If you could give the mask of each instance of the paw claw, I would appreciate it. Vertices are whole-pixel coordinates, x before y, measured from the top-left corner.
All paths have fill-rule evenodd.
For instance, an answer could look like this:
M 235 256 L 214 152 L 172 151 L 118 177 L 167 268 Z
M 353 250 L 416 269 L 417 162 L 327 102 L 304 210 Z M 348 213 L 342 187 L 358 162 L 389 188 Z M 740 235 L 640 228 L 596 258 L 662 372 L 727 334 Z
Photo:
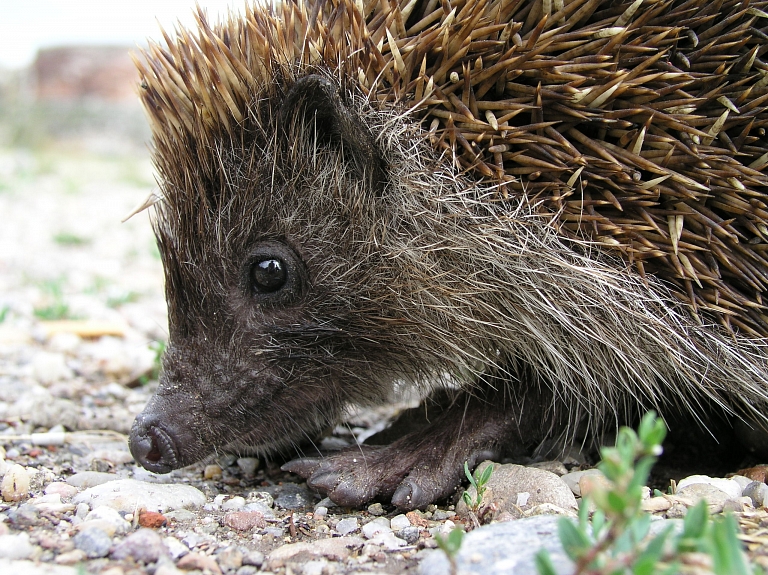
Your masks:
M 431 502 L 426 500 L 424 490 L 416 483 L 409 479 L 405 479 L 398 487 L 392 497 L 392 504 L 402 510 L 411 510 L 427 504 Z
M 296 474 L 306 479 L 313 474 L 320 468 L 322 460 L 319 458 L 307 457 L 292 460 L 282 465 L 281 470 Z
M 319 470 L 310 477 L 307 478 L 307 485 L 311 488 L 328 493 L 334 490 L 337 486 L 341 477 L 340 473 L 336 471 L 325 471 Z
M 329 495 L 330 499 L 338 505 L 346 507 L 358 507 L 372 500 L 376 495 L 376 491 L 375 486 L 367 485 L 362 485 L 359 483 L 351 481 L 342 481 Z

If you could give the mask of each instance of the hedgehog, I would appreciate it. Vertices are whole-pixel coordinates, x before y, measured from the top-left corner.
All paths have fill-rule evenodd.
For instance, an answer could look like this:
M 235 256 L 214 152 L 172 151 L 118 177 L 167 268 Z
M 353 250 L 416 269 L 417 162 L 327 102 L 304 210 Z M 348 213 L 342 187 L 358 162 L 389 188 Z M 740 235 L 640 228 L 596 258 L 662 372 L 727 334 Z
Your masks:
M 284 465 L 340 505 L 357 506 L 376 499 L 410 510 L 446 498 L 460 485 L 465 462 L 472 467 L 484 458 L 527 457 L 608 433 L 650 409 L 718 437 L 739 426 L 760 434 L 768 418 L 767 314 L 762 294 L 768 285 L 767 66 L 768 2 L 725 0 L 288 0 L 253 5 L 215 25 L 198 9 L 196 31 L 180 27 L 135 57 L 140 76 L 139 93 L 151 125 L 160 193 L 155 197 L 153 223 L 165 273 L 170 333 L 157 392 L 134 422 L 129 445 L 138 464 L 162 474 L 225 450 L 294 459 Z M 354 406 L 388 403 L 405 390 L 417 391 L 424 405 L 405 413 L 374 441 L 324 455 L 312 450 L 315 440 Z

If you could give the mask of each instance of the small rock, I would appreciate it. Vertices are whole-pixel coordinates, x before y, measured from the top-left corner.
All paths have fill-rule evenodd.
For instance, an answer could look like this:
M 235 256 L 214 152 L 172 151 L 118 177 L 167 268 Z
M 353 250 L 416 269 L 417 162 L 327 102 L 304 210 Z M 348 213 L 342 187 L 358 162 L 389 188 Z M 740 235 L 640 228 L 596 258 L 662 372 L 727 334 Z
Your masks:
M 334 530 L 342 536 L 344 536 L 354 532 L 358 530 L 359 526 L 358 521 L 356 517 L 351 517 L 340 520 L 336 526 Z
M 568 473 L 567 469 L 563 463 L 559 461 L 554 460 L 552 461 L 545 461 L 529 464 L 529 467 L 540 469 L 551 472 L 557 475 L 562 477 Z
M 441 521 L 454 518 L 457 514 L 453 511 L 449 511 L 437 509 L 433 514 L 433 520 Z
M 15 534 L 0 535 L 0 558 L 15 560 L 28 559 L 34 554 L 36 547 L 31 544 L 29 538 L 29 534 L 25 532 Z
M 729 479 L 738 483 L 742 490 L 748 486 L 753 480 L 747 477 L 740 475 L 732 475 Z
M 262 529 L 266 527 L 266 522 L 264 517 L 261 513 L 244 511 L 240 512 L 231 512 L 224 516 L 224 524 L 238 531 L 248 531 L 255 528 L 260 528 Z
M 196 514 L 188 510 L 184 509 L 178 509 L 170 511 L 164 513 L 164 516 L 168 519 L 173 521 L 180 522 L 195 520 L 198 516 Z
M 708 505 L 709 512 L 713 514 L 722 512 L 725 502 L 731 498 L 728 493 L 709 483 L 691 483 L 683 485 L 683 488 L 678 488 L 676 492 L 677 497 L 689 499 L 695 502 L 704 499 Z M 667 516 L 670 516 L 668 511 Z
M 214 464 L 210 464 L 205 466 L 203 473 L 204 479 L 209 480 L 220 480 L 223 474 L 222 468 L 218 465 Z
M 245 505 L 245 498 L 238 496 L 236 496 L 224 502 L 221 507 L 225 511 L 229 510 L 231 511 L 238 510 L 242 509 Z
M 245 565 L 236 570 L 236 575 L 254 575 L 258 572 L 258 568 L 254 566 L 250 565 Z
M 315 498 L 310 491 L 297 485 L 291 484 L 284 484 L 281 492 L 274 501 L 274 505 L 280 509 L 291 510 L 307 508 L 312 506 Z
M 403 514 L 399 514 L 394 517 L 390 520 L 390 527 L 395 531 L 403 529 L 411 526 L 411 523 L 407 516 Z
M 494 517 L 505 511 L 519 517 L 529 509 L 541 504 L 548 503 L 566 509 L 576 510 L 578 507 L 573 492 L 561 478 L 550 472 L 539 469 L 510 464 L 502 465 L 488 461 L 477 467 L 480 473 L 489 465 L 494 465 L 494 470 L 487 485 L 479 513 L 492 508 Z M 461 518 L 469 515 L 467 506 L 462 498 L 456 506 L 456 512 Z M 467 491 L 474 500 L 475 488 L 471 486 Z M 519 494 L 528 494 L 520 499 Z M 525 505 L 521 504 L 524 499 Z
M 96 527 L 89 527 L 78 532 L 73 538 L 74 545 L 79 549 L 85 553 L 88 558 L 98 558 L 107 556 L 112 545 L 111 537 L 104 531 Z
M 68 499 L 77 494 L 78 490 L 75 486 L 62 482 L 52 482 L 45 487 L 44 492 L 47 495 L 57 494 L 64 499 Z
M 368 506 L 367 510 L 371 515 L 378 516 L 384 515 L 385 511 L 381 503 L 376 502 Z
M 301 570 L 302 575 L 322 575 L 327 572 L 329 564 L 327 560 L 312 560 L 303 564 Z
M 385 531 L 378 533 L 371 539 L 371 543 L 378 545 L 388 550 L 395 550 L 406 545 L 407 544 L 406 540 L 400 538 L 390 531 Z
M 165 526 L 168 522 L 166 517 L 160 513 L 149 511 L 140 511 L 138 523 L 141 527 L 156 529 Z
M 84 550 L 79 549 L 75 549 L 70 551 L 59 554 L 55 559 L 55 563 L 62 565 L 75 565 L 82 562 L 88 558 Z
M 744 488 L 743 495 L 749 497 L 753 505 L 757 508 L 765 506 L 768 507 L 768 485 L 762 482 L 753 481 Z
M 715 478 L 703 475 L 695 475 L 684 478 L 677 483 L 677 487 L 676 494 L 681 495 L 689 485 L 700 484 L 710 485 L 727 494 L 728 498 L 736 499 L 742 495 L 742 487 L 735 481 L 731 479 Z
M 202 506 L 207 500 L 203 493 L 190 485 L 178 484 L 154 484 L 128 479 L 121 479 L 87 489 L 79 494 L 72 500 L 76 503 L 87 502 L 93 506 L 102 505 L 107 505 L 120 511 L 131 512 L 138 508 L 161 512 L 172 509 L 185 508 L 194 508 Z
M 564 474 L 560 477 L 568 486 L 574 494 L 576 496 L 582 496 L 580 485 L 580 481 L 583 477 L 593 475 L 604 477 L 601 471 L 597 469 L 587 469 L 589 470 L 576 471 Z
M 258 567 L 260 568 L 264 562 L 265 557 L 263 553 L 259 551 L 248 551 L 243 557 L 242 563 L 245 565 Z
M 116 533 L 121 535 L 131 532 L 131 524 L 127 521 L 114 509 L 103 504 L 95 508 L 86 515 L 83 526 L 88 525 L 91 521 L 99 520 L 108 523 L 112 528 L 111 536 Z
M 121 560 L 129 557 L 138 562 L 149 564 L 158 561 L 161 557 L 166 556 L 168 552 L 160 535 L 152 529 L 142 528 L 128 536 L 116 546 L 111 555 L 112 559 Z
M 383 517 L 379 517 L 363 525 L 361 532 L 367 539 L 371 539 L 379 533 L 391 532 L 390 521 Z M 338 531 L 338 524 L 337 529 Z
M 106 473 L 94 471 L 84 471 L 71 476 L 66 480 L 67 484 L 77 488 L 84 489 L 101 485 L 110 481 L 115 481 L 120 479 L 117 475 L 110 473 Z
M 259 503 L 271 509 L 274 505 L 274 501 L 272 496 L 268 492 L 262 491 L 254 491 L 249 493 L 247 499 L 247 503 Z
M 257 512 L 262 514 L 266 518 L 274 518 L 275 516 L 274 512 L 271 508 L 260 502 L 253 502 L 251 503 L 247 503 L 242 509 L 242 511 L 253 512 Z
M 176 565 L 178 569 L 187 570 L 198 570 L 203 571 L 207 570 L 212 573 L 219 575 L 222 573 L 220 567 L 212 557 L 195 552 L 191 552 L 180 559 Z
M 321 520 L 325 518 L 327 516 L 328 512 L 328 508 L 321 506 L 317 506 L 319 507 L 316 507 L 313 514 L 313 518 L 316 520 Z
M 164 539 L 165 545 L 169 552 L 171 559 L 175 561 L 189 552 L 189 548 L 176 538 L 177 537 L 169 536 Z
M 410 521 L 411 525 L 427 528 L 429 524 L 428 522 L 418 510 L 406 513 L 406 518 Z
M 401 529 L 397 531 L 395 531 L 395 535 L 399 538 L 405 540 L 408 544 L 412 545 L 418 542 L 420 535 L 420 529 L 415 526 L 409 526 Z
M 337 537 L 339 538 L 323 539 L 310 543 L 303 542 L 286 544 L 276 549 L 270 553 L 265 562 L 266 569 L 276 569 L 281 567 L 292 558 L 300 554 L 306 554 L 312 557 L 325 557 L 333 561 L 346 561 L 351 555 L 351 550 L 361 548 L 365 542 L 360 537 Z
M 250 457 L 243 457 L 238 459 L 237 460 L 237 465 L 241 470 L 246 477 L 249 478 L 254 476 L 255 472 L 259 465 L 259 459 Z
M 573 573 L 574 566 L 565 553 L 559 540 L 557 523 L 561 518 L 550 516 L 539 516 L 507 522 L 485 525 L 465 535 L 462 545 L 456 556 L 459 573 L 481 573 L 491 575 L 527 575 L 538 572 L 535 563 L 535 555 L 542 547 L 547 550 L 558 574 Z M 444 553 L 436 551 L 426 555 L 419 565 L 419 575 L 443 575 L 450 571 L 448 560 Z
M 10 522 L 14 527 L 19 528 L 34 527 L 45 523 L 46 519 L 41 519 L 39 510 L 35 506 L 28 504 L 24 504 L 15 509 L 10 509 L 8 512 L 8 518 Z
M 215 556 L 217 562 L 222 571 L 226 572 L 230 571 L 234 571 L 243 565 L 243 554 L 240 550 L 233 546 L 231 546 L 218 551 Z
M 4 501 L 9 502 L 17 502 L 27 497 L 29 493 L 30 479 L 29 473 L 21 465 L 15 464 L 9 464 L 0 484 L 0 492 Z
M 43 351 L 39 351 L 32 357 L 32 374 L 35 379 L 45 384 L 50 384 L 60 380 L 68 379 L 73 376 L 72 372 L 66 364 L 66 356 L 62 353 L 56 353 Z

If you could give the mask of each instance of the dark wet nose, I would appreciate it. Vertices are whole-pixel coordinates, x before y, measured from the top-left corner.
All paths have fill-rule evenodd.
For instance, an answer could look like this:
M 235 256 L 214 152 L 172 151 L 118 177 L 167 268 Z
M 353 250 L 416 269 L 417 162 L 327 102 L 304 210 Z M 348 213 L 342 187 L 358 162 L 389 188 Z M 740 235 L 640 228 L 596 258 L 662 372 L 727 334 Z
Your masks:
M 158 425 L 155 417 L 142 413 L 137 416 L 132 427 L 129 439 L 129 448 L 134 459 L 147 470 L 157 473 L 167 473 L 179 467 L 179 461 L 178 452 L 170 435 Z

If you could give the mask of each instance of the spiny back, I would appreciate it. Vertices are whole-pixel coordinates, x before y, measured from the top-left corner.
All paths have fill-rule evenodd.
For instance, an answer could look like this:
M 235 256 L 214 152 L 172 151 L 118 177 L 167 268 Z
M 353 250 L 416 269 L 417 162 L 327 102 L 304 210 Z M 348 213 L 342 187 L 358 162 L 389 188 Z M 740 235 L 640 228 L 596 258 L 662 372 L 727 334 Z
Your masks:
M 209 150 L 223 139 L 238 141 L 259 122 L 257 102 L 280 94 L 283 84 L 315 69 L 329 70 L 344 87 L 364 93 L 373 105 L 407 109 L 429 134 L 431 143 L 460 174 L 499 186 L 495 201 L 527 197 L 566 236 L 591 238 L 620 253 L 641 273 L 654 273 L 666 280 L 695 313 L 702 308 L 728 326 L 751 335 L 768 336 L 768 319 L 761 295 L 768 285 L 768 208 L 767 147 L 765 137 L 768 67 L 761 59 L 766 49 L 767 2 L 650 0 L 615 2 L 600 0 L 401 0 L 352 1 L 289 0 L 273 6 L 259 4 L 215 27 L 200 14 L 198 32 L 180 29 L 175 39 L 166 36 L 166 45 L 152 44 L 140 62 L 141 97 L 151 119 L 156 148 L 155 159 L 161 174 L 177 174 L 213 160 Z M 165 190 L 167 202 L 195 201 L 195 191 L 180 186 Z

